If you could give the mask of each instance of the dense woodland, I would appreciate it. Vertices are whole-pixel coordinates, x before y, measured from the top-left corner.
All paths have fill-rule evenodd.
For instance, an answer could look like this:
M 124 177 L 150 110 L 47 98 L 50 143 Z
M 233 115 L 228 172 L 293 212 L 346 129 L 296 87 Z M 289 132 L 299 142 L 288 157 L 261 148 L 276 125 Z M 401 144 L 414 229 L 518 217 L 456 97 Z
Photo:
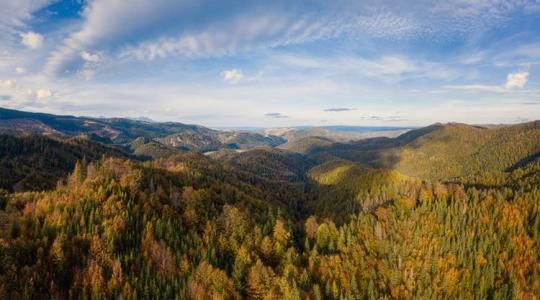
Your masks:
M 227 150 L 207 156 L 192 152 L 144 161 L 94 150 L 95 155 L 66 150 L 74 160 L 72 171 L 50 188 L 30 188 L 26 191 L 0 190 L 0 299 L 141 299 L 448 299 L 538 299 L 540 294 L 540 161 L 539 122 L 499 129 L 476 128 L 464 125 L 440 125 L 413 131 L 395 139 L 375 139 L 347 144 L 318 145 L 301 154 L 275 149 L 260 149 L 239 153 Z M 3 164 L 12 163 L 6 172 L 28 172 L 23 144 L 3 149 Z

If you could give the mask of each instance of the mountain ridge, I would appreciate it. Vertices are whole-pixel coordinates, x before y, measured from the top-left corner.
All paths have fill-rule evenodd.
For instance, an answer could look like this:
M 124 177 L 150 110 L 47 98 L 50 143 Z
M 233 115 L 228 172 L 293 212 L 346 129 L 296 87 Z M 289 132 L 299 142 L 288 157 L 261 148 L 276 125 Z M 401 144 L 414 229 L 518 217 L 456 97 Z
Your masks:
M 423 178 L 441 179 L 461 176 L 480 171 L 504 171 L 527 157 L 536 155 L 540 150 L 540 120 L 521 124 L 490 128 L 457 123 L 435 124 L 408 132 L 395 138 L 380 138 L 368 139 L 350 143 L 336 143 L 331 145 L 315 148 L 305 154 L 315 160 L 324 161 L 325 156 L 335 157 L 363 163 L 376 168 L 387 168 L 396 169 L 406 175 Z M 516 143 L 521 143 L 521 146 L 516 148 Z
M 140 137 L 149 138 L 155 143 L 159 143 L 175 148 L 180 151 L 191 150 L 203 152 L 225 148 L 249 148 L 261 146 L 274 146 L 285 142 L 282 138 L 274 136 L 267 136 L 256 133 L 238 132 L 222 132 L 201 126 L 174 122 L 150 122 L 125 118 L 102 118 L 78 117 L 67 115 L 57 115 L 41 113 L 34 113 L 0 108 L 0 133 L 24 135 L 29 134 L 44 134 L 63 138 L 81 135 L 87 136 L 91 139 L 107 144 L 126 145 Z M 149 156 L 156 156 L 150 152 Z

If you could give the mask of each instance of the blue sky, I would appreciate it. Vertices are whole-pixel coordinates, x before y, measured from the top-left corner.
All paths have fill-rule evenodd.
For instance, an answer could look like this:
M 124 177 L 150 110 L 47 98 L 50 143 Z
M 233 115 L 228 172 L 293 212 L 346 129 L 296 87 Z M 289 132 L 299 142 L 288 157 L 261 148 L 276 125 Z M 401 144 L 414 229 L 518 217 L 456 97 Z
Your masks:
M 175 121 L 213 126 L 374 125 L 402 126 L 425 125 L 436 122 L 497 123 L 514 123 L 540 119 L 540 1 L 468 0 L 431 1 L 281 0 L 270 1 L 138 0 L 63 0 L 0 0 L 0 106 L 31 111 L 93 116 L 147 117 L 160 121 Z

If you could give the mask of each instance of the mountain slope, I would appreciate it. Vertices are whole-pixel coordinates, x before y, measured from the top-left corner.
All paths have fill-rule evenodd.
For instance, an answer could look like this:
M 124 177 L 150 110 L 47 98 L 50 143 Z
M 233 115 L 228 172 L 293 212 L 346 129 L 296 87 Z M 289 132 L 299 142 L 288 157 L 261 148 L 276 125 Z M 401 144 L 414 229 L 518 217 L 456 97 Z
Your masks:
M 325 187 L 332 188 L 343 183 L 351 192 L 368 191 L 370 200 L 379 192 L 384 201 L 354 213 L 338 206 L 343 195 L 335 194 L 329 203 L 337 207 L 335 214 L 315 215 L 304 218 L 293 218 L 294 210 L 275 201 L 278 190 L 262 188 L 239 179 L 236 169 L 192 151 L 145 163 L 138 163 L 107 157 L 74 172 L 64 185 L 51 192 L 0 194 L 0 299 L 46 298 L 59 299 L 71 298 L 128 299 L 148 298 L 179 299 L 386 299 L 534 299 L 540 293 L 540 267 L 538 255 L 540 242 L 539 165 L 533 161 L 513 171 L 504 185 L 484 189 L 455 183 L 431 183 L 412 181 L 394 171 L 370 169 L 357 163 L 342 161 L 329 162 L 312 170 L 311 175 Z M 297 163 L 284 152 L 253 151 L 248 157 L 275 157 L 284 160 L 283 166 L 294 170 Z M 403 186 L 403 193 L 392 194 L 391 186 Z
M 300 126 L 302 127 L 278 128 L 273 128 L 263 130 L 267 134 L 275 135 L 283 137 L 289 142 L 294 142 L 301 139 L 311 137 L 319 137 L 331 140 L 335 142 L 344 142 L 360 140 L 375 137 L 395 137 L 411 129 L 412 128 L 392 127 L 373 127 L 351 126 L 324 126 L 320 127 Z
M 444 125 L 438 124 L 411 131 L 393 139 L 385 138 L 369 139 L 353 143 L 343 144 L 337 144 L 315 149 L 307 155 L 315 160 L 323 161 L 329 157 L 337 157 L 366 164 L 372 167 L 394 169 L 406 175 L 427 179 L 442 179 L 463 176 L 479 172 L 488 172 L 503 171 L 540 152 L 540 121 L 529 123 L 502 127 L 486 128 L 454 123 Z
M 163 158 L 179 153 L 179 150 L 173 147 L 163 144 L 158 141 L 148 138 L 140 137 L 129 143 L 129 147 L 133 154 L 145 158 L 154 159 L 159 158 Z
M 63 136 L 89 135 L 92 139 L 95 137 L 101 139 L 101 141 L 118 144 L 126 143 L 140 136 L 155 138 L 189 130 L 192 131 L 204 131 L 209 129 L 200 126 L 169 122 L 165 123 L 154 123 L 118 118 L 109 118 L 111 119 L 52 115 L 50 114 L 25 112 L 0 108 L 0 128 L 5 128 L 14 122 L 25 123 L 27 128 L 22 128 L 29 131 L 38 133 L 51 131 Z M 35 125 L 40 123 L 40 127 Z
M 314 149 L 319 147 L 328 146 L 335 142 L 328 138 L 316 136 L 307 136 L 309 137 L 304 137 L 296 140 L 292 140 L 280 146 L 281 149 L 285 149 L 290 151 L 299 153 L 303 154 L 308 153 Z
M 17 191 L 50 189 L 56 186 L 57 182 L 62 179 L 72 171 L 77 161 L 85 160 L 89 162 L 100 159 L 103 155 L 121 157 L 129 157 L 126 153 L 119 149 L 106 146 L 88 139 L 76 138 L 61 140 L 52 139 L 44 136 L 34 135 L 22 137 L 16 137 L 4 135 L 0 135 L 0 188 Z
M 127 144 L 140 137 L 152 140 L 181 150 L 208 151 L 223 148 L 250 148 L 260 146 L 275 146 L 285 142 L 283 138 L 272 136 L 267 136 L 255 133 L 239 132 L 223 132 L 200 126 L 171 122 L 160 123 L 120 118 L 97 118 L 66 116 L 38 113 L 33 113 L 0 108 L 0 133 L 16 135 L 35 134 L 45 134 L 63 138 L 83 135 L 100 142 L 111 144 Z
M 317 215 L 324 216 L 331 216 L 335 219 L 342 219 L 351 214 L 355 214 L 361 211 L 370 211 L 377 207 L 397 198 L 398 196 L 409 193 L 411 185 L 416 185 L 419 181 L 401 174 L 395 170 L 383 169 L 373 169 L 359 163 L 343 160 L 333 160 L 314 167 L 309 171 L 309 175 L 314 181 L 318 183 L 319 188 L 317 201 L 313 203 L 312 209 Z
M 298 217 L 304 214 L 306 205 L 314 196 L 310 194 L 311 188 L 307 173 L 309 169 L 313 166 L 313 163 L 299 154 L 276 149 L 254 149 L 243 152 L 225 151 L 220 151 L 212 154 L 211 156 L 222 164 L 235 171 L 238 175 L 240 180 L 251 184 L 258 187 L 264 191 L 272 191 L 264 198 L 268 201 L 278 201 L 287 207 L 287 210 L 294 216 Z

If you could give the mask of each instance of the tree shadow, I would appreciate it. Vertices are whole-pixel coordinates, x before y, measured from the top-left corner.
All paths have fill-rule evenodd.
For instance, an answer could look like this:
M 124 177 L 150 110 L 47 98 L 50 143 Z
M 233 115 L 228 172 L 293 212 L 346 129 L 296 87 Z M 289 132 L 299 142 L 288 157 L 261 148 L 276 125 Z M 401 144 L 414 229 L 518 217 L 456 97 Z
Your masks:
M 507 172 L 511 172 L 519 168 L 523 167 L 528 164 L 540 159 L 540 151 L 536 153 L 526 157 L 520 160 L 511 166 L 504 170 Z

